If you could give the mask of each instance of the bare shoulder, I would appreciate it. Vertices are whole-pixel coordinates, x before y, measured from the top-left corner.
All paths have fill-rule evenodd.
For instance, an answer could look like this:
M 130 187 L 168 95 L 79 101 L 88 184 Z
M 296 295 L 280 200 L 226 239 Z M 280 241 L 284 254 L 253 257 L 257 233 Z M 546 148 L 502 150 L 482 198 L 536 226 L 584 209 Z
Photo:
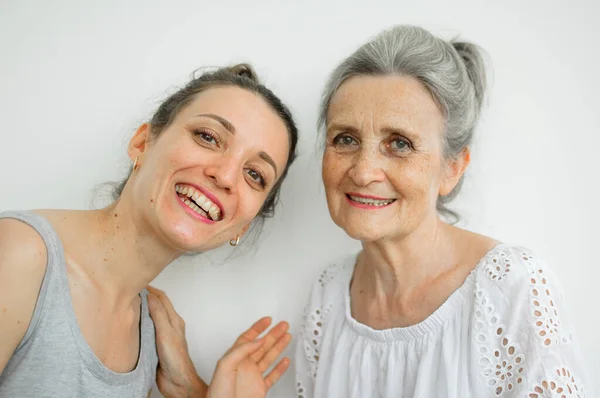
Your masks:
M 453 226 L 450 226 L 452 235 L 454 237 L 455 247 L 457 248 L 464 263 L 474 265 L 476 264 L 493 249 L 501 244 L 501 242 L 490 237 Z
M 9 272 L 14 268 L 14 272 L 31 272 L 37 269 L 43 273 L 45 269 L 47 257 L 47 250 L 44 241 L 34 228 L 19 220 L 10 218 L 0 219 L 0 273 Z
M 35 229 L 23 222 L 15 219 L 6 218 L 0 220 L 0 343 L 0 374 L 25 334 L 31 321 L 46 269 L 47 261 L 47 251 L 44 241 Z

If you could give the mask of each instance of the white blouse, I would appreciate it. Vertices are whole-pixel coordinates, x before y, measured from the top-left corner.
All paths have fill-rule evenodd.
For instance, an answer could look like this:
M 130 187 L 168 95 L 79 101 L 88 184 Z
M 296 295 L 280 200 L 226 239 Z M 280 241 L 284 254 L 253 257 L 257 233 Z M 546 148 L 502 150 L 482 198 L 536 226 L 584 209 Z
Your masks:
M 296 358 L 297 398 L 450 397 L 454 398 L 477 397 L 581 397 L 590 396 L 589 386 L 585 384 L 584 363 L 565 316 L 567 312 L 559 284 L 554 274 L 528 250 L 519 247 L 502 244 L 487 252 L 462 285 L 435 312 L 422 322 L 409 327 L 375 330 L 353 319 L 350 312 L 350 283 L 357 255 L 350 256 L 327 268 L 314 284 L 297 347 Z

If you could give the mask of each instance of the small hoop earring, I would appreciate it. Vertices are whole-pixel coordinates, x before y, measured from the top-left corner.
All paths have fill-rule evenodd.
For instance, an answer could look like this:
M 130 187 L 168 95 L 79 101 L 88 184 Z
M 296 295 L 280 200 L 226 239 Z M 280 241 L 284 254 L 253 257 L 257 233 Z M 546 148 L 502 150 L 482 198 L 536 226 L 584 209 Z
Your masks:
M 231 239 L 229 242 L 230 245 L 234 247 L 238 245 L 240 241 L 240 237 L 239 235 L 235 238 L 237 239 Z
M 133 165 L 133 170 L 136 170 L 137 169 L 138 157 L 136 157 Z

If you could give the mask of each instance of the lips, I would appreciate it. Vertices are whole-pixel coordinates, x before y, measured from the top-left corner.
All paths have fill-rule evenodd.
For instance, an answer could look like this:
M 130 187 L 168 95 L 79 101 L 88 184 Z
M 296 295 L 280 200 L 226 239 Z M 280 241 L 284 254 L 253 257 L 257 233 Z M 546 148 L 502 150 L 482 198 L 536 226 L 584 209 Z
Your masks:
M 359 204 L 376 207 L 383 207 L 392 203 L 397 200 L 393 198 L 386 198 L 369 195 L 361 194 L 352 192 L 345 195 L 350 201 L 355 202 Z
M 175 189 L 181 201 L 192 211 L 215 222 L 222 220 L 224 214 L 223 207 L 215 196 L 206 190 L 194 185 L 183 183 L 175 185 Z

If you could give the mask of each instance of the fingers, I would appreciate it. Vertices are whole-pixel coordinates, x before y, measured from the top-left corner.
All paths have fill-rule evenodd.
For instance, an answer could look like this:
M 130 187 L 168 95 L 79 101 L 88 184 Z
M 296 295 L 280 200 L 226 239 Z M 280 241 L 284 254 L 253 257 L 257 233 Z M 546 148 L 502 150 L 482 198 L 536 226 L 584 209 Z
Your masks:
M 284 336 L 289 328 L 289 324 L 284 321 L 279 323 L 268 332 L 268 334 L 264 338 L 266 343 L 250 357 L 256 364 L 264 356 L 267 351 L 271 349 L 276 342 L 283 336 Z
M 272 348 L 270 348 L 258 363 L 257 365 L 261 373 L 265 372 L 275 361 L 279 356 L 286 348 L 289 344 L 291 340 L 291 334 L 286 333 L 278 339 Z M 266 343 L 259 350 L 263 350 L 266 345 Z
M 233 345 L 233 347 L 255 340 L 259 336 L 269 327 L 272 321 L 270 317 L 263 317 L 253 324 L 250 328 L 240 335 Z
M 259 349 L 264 343 L 264 339 L 260 339 L 245 343 L 243 343 L 234 347 L 222 358 L 218 361 L 217 368 L 224 368 L 224 370 L 234 370 L 238 368 L 239 363 L 250 356 L 254 352 Z
M 158 300 L 162 306 L 167 316 L 170 323 L 174 326 L 180 329 L 184 329 L 185 325 L 183 320 L 175 310 L 173 304 L 165 293 L 161 290 L 155 288 L 151 286 L 148 286 L 147 289 L 151 295 L 155 296 Z
M 148 306 L 150 315 L 155 325 L 157 333 L 161 333 L 164 329 L 163 328 L 171 325 L 171 324 L 166 311 L 160 300 L 154 295 L 150 294 L 148 297 Z
M 288 368 L 290 364 L 290 359 L 287 357 L 280 361 L 274 369 L 266 376 L 264 380 L 265 382 L 265 386 L 269 389 L 274 385 L 285 372 Z

